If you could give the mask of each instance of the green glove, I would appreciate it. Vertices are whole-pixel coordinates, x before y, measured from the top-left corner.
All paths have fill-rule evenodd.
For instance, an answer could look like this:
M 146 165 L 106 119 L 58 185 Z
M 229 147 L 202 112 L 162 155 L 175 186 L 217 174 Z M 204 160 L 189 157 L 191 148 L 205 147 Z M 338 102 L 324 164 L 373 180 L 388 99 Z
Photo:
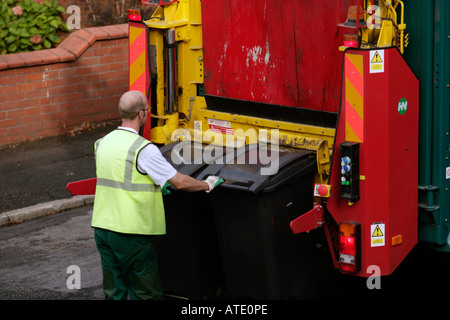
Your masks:
M 209 186 L 209 190 L 205 191 L 208 193 L 210 192 L 216 187 L 223 183 L 224 181 L 223 179 L 217 176 L 209 176 L 205 181 L 208 185 Z
M 167 181 L 161 189 L 163 195 L 167 195 L 171 194 L 171 192 L 168 188 L 172 185 Z

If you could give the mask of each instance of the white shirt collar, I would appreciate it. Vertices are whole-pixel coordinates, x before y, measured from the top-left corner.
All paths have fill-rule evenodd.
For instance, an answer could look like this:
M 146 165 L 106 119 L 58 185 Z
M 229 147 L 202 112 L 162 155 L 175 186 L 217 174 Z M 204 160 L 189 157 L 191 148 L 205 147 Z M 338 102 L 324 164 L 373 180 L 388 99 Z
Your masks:
M 130 127 L 125 127 L 119 126 L 118 129 L 120 129 L 132 132 L 136 134 L 138 134 L 138 132 L 134 129 Z

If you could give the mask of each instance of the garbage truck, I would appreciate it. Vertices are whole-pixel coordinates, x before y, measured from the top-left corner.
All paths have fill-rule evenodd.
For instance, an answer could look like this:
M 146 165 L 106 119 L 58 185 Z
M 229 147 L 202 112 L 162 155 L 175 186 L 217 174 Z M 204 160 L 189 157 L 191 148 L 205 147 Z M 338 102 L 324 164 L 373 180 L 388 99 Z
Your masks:
M 444 0 L 335 0 L 331 1 L 263 0 L 142 0 L 156 9 L 150 17 L 145 17 L 141 8 L 129 8 L 129 89 L 142 91 L 148 98 L 152 113 L 139 133 L 161 147 L 161 152 L 179 171 L 201 179 L 213 174 L 222 177 L 225 182 L 211 194 L 186 194 L 175 191 L 164 197 L 168 235 L 155 238 L 162 281 L 168 293 L 189 298 L 218 298 L 285 299 L 311 297 L 330 284 L 329 277 L 335 272 L 357 278 L 391 275 L 419 243 L 425 243 L 440 253 L 450 251 L 449 219 L 450 215 L 450 145 L 449 56 L 450 29 L 449 2 Z

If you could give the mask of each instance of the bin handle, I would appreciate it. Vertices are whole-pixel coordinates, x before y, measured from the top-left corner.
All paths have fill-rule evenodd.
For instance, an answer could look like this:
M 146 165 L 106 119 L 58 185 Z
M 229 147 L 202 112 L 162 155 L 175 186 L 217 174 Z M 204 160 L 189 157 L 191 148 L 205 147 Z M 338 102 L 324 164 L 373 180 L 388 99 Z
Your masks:
M 245 191 L 249 191 L 249 188 L 247 186 L 237 185 L 230 183 L 232 184 L 225 184 L 225 183 L 221 185 L 218 187 L 222 187 L 230 189 Z

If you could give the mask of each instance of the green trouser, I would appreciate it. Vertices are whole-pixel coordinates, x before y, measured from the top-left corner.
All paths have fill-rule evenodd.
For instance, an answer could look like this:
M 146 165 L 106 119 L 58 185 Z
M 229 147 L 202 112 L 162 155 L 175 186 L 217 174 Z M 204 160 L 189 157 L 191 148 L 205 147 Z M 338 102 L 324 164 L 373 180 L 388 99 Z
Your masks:
M 103 273 L 103 288 L 106 299 L 123 300 L 129 295 L 130 299 L 163 299 L 163 293 L 159 277 L 156 255 L 149 236 L 124 234 L 102 229 L 95 228 L 95 240 L 100 254 Z

